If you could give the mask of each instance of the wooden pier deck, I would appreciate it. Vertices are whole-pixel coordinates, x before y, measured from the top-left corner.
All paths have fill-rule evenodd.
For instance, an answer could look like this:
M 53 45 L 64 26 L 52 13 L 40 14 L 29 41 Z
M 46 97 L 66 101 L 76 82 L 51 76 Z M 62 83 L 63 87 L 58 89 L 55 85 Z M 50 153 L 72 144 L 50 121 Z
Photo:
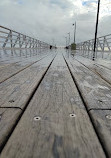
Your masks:
M 74 57 L 64 49 L 51 50 L 39 49 L 41 50 L 26 49 L 22 50 L 13 50 L 15 51 L 7 50 L 0 50 L 0 153 L 1 151 L 0 158 L 43 158 L 44 156 L 47 158 L 104 158 L 106 157 L 111 158 L 111 64 L 109 63 L 93 61 L 80 57 Z

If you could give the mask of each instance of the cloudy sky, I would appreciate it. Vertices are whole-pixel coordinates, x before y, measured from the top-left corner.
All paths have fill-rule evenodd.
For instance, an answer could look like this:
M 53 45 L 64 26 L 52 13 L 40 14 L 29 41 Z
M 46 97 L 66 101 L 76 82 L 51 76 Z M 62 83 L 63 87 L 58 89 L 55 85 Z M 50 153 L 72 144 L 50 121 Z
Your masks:
M 95 26 L 96 18 L 97 4 L 97 0 L 0 0 L 0 25 L 7 27 L 22 33 L 39 39 L 46 42 L 51 43 L 55 42 L 58 45 L 65 45 L 65 37 L 67 36 L 68 39 L 68 32 L 70 32 L 71 36 L 71 42 L 73 42 L 73 29 L 74 31 L 72 24 L 76 21 L 77 25 L 76 40 L 77 43 L 83 41 L 94 38 Z M 111 0 L 101 0 L 100 16 L 99 21 L 99 27 L 98 36 L 106 35 L 111 33 Z

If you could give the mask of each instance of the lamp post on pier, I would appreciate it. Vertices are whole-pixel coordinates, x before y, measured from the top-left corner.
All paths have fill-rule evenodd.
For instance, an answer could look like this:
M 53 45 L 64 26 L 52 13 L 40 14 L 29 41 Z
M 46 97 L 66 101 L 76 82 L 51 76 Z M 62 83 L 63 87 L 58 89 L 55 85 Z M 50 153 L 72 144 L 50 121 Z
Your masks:
M 93 62 L 95 60 L 95 56 L 96 46 L 97 35 L 98 27 L 99 13 L 100 7 L 100 0 L 98 0 L 98 2 L 97 15 L 96 23 L 95 36 L 94 47 L 93 58 Z
M 69 35 L 69 46 L 70 44 L 70 32 L 68 33 Z
M 75 45 L 75 41 L 76 31 L 76 21 L 74 25 L 73 23 L 74 29 L 74 43 Z
M 65 37 L 66 41 L 66 48 L 67 46 L 67 37 Z

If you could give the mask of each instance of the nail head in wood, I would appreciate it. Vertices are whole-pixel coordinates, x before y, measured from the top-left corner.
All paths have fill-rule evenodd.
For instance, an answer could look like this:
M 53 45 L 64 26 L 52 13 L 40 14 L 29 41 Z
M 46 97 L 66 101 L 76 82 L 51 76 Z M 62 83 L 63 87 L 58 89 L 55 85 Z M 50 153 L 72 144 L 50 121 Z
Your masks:
M 102 100 L 98 100 L 98 102 L 103 103 L 103 101 Z
M 70 117 L 76 117 L 76 115 L 74 114 L 70 114 Z
M 8 101 L 11 103 L 12 103 L 15 101 L 13 100 Z
M 110 120 L 111 120 L 111 115 L 106 115 L 106 118 Z
M 35 116 L 34 119 L 34 121 L 39 121 L 41 118 L 39 116 Z

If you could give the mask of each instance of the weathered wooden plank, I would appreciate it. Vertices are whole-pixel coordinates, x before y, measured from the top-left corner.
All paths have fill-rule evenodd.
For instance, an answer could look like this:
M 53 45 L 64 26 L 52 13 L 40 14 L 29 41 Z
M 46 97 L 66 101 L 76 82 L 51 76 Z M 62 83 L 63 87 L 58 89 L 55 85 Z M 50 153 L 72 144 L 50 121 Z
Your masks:
M 111 109 L 111 88 L 110 84 L 109 84 L 96 74 L 77 61 L 71 58 L 69 58 L 65 57 L 66 60 L 73 75 L 79 89 L 87 106 L 88 110 L 93 109 Z
M 91 110 L 89 113 L 91 117 L 97 132 L 100 139 L 102 143 L 102 145 L 103 145 L 106 152 L 109 157 L 110 158 L 111 158 L 111 110 Z
M 100 58 L 101 59 L 95 59 L 95 61 L 94 61 L 91 59 L 86 58 L 81 56 L 75 55 L 76 56 L 71 56 L 78 60 L 84 64 L 86 64 L 88 66 L 95 64 L 96 64 L 105 68 L 111 70 L 111 64 L 110 60 L 105 60 L 104 58 L 104 60 Z
M 74 57 L 78 59 L 77 60 L 91 70 L 100 76 L 101 76 L 102 80 L 103 79 L 110 84 L 111 84 L 111 72 L 110 68 L 106 67 L 102 66 L 104 65 L 100 65 L 96 62 L 98 61 L 92 61 L 86 58 L 85 60 L 83 57 L 78 58 L 80 57 Z
M 111 64 L 110 60 L 106 60 L 98 59 L 97 58 L 96 63 L 106 68 L 111 70 Z
M 110 84 L 111 84 L 111 70 L 108 69 L 102 66 L 95 64 L 93 68 L 92 66 L 91 69 L 101 76 L 102 78 Z
M 14 76 L 4 82 L 0 84 L 0 107 L 17 107 L 24 108 L 28 100 L 32 94 L 34 90 L 37 86 L 45 73 L 47 71 L 48 67 L 52 61 L 55 55 L 53 54 L 49 56 L 48 56 L 45 58 L 34 64 L 28 68 Z
M 8 138 L 8 137 L 11 132 L 11 131 L 16 123 L 17 120 L 21 112 L 21 110 L 17 108 L 10 108 L 12 109 L 6 108 L 0 108 L 0 151 L 2 147 Z
M 7 66 L 0 67 L 0 83 L 1 83 L 13 76 L 20 72 L 29 67 L 40 60 L 46 57 L 48 55 L 43 55 L 45 54 L 35 57 L 27 59 L 25 59 L 20 62 L 14 63 Z
M 34 64 L 40 60 L 41 60 L 46 57 L 45 55 L 45 57 L 41 57 L 37 59 L 36 60 L 35 62 L 27 63 L 22 64 L 22 62 L 25 62 L 23 61 L 15 64 L 11 64 L 11 65 L 7 67 L 2 67 L 4 68 L 0 69 L 0 77 L 1 75 L 0 79 L 0 83 L 1 83 L 15 75 L 20 72 L 24 70 Z
M 17 63 L 19 62 L 17 62 L 13 63 L 9 64 L 11 63 L 0 63 L 0 70 L 7 67 Z
M 40 158 L 44 157 L 51 158 L 76 158 L 80 157 L 84 158 L 89 157 L 87 158 L 105 157 L 104 153 L 98 140 L 91 123 L 87 113 L 76 88 L 66 65 L 61 55 L 58 55 L 52 64 L 49 70 L 40 85 L 33 98 L 27 108 L 24 114 L 5 147 L 1 155 L 1 158 L 5 158 L 8 154 L 8 158 L 16 157 L 17 158 L 21 158 L 25 157 L 30 158 Z

